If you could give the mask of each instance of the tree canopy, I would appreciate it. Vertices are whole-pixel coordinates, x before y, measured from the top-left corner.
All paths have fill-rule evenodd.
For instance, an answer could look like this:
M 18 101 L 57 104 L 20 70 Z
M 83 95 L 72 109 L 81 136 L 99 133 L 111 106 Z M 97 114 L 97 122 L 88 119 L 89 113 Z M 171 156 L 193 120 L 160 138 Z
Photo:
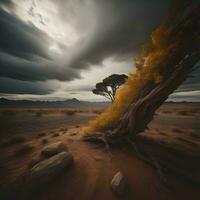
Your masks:
M 103 80 L 103 81 L 96 84 L 96 88 L 91 91 L 94 93 L 94 94 L 103 96 L 107 98 L 113 102 L 115 99 L 115 95 L 117 90 L 121 85 L 125 83 L 125 82 L 128 77 L 127 75 L 123 74 L 113 74 L 108 77 L 104 79 Z

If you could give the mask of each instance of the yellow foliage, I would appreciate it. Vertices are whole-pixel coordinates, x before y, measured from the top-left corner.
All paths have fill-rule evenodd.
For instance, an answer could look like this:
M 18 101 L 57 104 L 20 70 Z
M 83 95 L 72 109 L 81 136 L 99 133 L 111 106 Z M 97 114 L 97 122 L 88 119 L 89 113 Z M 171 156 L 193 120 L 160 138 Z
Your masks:
M 101 131 L 110 127 L 116 124 L 120 118 L 137 95 L 138 95 L 144 84 L 147 80 L 151 80 L 157 83 L 162 82 L 162 75 L 159 73 L 164 66 L 166 58 L 173 49 L 173 45 L 167 45 L 169 34 L 164 26 L 159 26 L 152 34 L 152 43 L 144 45 L 142 51 L 136 56 L 135 61 L 137 68 L 136 72 L 134 74 L 130 74 L 127 80 L 123 86 L 117 91 L 115 100 L 113 104 L 104 112 L 100 115 L 94 120 L 89 122 L 88 126 L 84 128 L 84 132 L 88 134 L 97 131 Z

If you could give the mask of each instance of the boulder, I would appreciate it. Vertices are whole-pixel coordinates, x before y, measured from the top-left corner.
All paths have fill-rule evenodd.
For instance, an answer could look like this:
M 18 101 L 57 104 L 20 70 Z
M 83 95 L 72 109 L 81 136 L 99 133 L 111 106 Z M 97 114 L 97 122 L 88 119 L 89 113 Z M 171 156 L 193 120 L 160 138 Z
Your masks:
M 118 195 L 123 195 L 125 191 L 126 187 L 126 180 L 123 174 L 119 171 L 119 172 L 115 174 L 111 182 L 111 187 L 114 193 Z
M 46 158 L 40 157 L 36 158 L 31 159 L 28 165 L 28 168 L 31 168 L 37 164 L 45 159 Z
M 62 142 L 58 142 L 56 143 L 50 144 L 46 146 L 42 149 L 41 154 L 43 157 L 48 158 L 58 153 L 66 151 L 65 152 L 69 151 L 68 150 L 67 146 L 63 143 Z
M 30 173 L 30 181 L 32 185 L 37 187 L 38 186 L 46 184 L 50 182 L 56 178 L 59 175 L 66 170 L 69 166 L 73 164 L 73 157 L 71 153 L 67 152 L 62 152 L 48 159 L 42 161 L 37 164 L 33 167 L 31 168 Z

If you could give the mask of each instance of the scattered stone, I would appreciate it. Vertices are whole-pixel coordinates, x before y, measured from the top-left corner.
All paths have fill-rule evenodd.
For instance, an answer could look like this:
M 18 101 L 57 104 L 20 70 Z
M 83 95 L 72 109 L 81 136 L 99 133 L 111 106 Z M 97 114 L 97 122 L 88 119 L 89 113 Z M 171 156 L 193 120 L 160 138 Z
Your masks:
M 40 162 L 44 160 L 44 158 L 43 157 L 39 157 L 39 158 L 32 159 L 28 165 L 28 168 L 31 168 Z
M 73 157 L 71 153 L 67 152 L 62 152 L 50 158 L 40 162 L 30 169 L 30 179 L 32 186 L 34 186 L 36 187 L 40 185 L 46 184 L 52 181 L 53 180 L 64 171 L 68 167 L 73 164 Z
M 59 135 L 59 133 L 55 133 L 55 135 L 54 133 L 52 137 L 58 137 Z
M 78 134 L 75 132 L 72 133 L 70 133 L 70 136 L 74 136 Z
M 121 173 L 123 172 L 118 171 L 120 172 L 116 173 L 111 182 L 111 187 L 114 193 L 118 195 L 123 195 L 126 189 L 126 180 L 123 174 Z
M 47 144 L 48 142 L 48 140 L 47 139 L 43 139 L 42 142 L 42 144 Z
M 56 142 L 58 143 L 54 143 L 47 146 L 43 148 L 42 152 L 41 150 L 41 155 L 46 158 L 48 158 L 56 154 L 64 151 L 68 151 L 68 150 L 67 146 L 63 143 L 61 142 Z

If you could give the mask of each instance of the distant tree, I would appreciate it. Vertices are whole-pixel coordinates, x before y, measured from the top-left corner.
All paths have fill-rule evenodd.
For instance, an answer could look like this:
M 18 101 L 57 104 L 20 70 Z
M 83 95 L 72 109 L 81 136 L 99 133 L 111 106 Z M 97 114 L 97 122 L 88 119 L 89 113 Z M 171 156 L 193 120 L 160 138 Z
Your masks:
M 107 98 L 113 102 L 115 98 L 115 95 L 117 90 L 121 85 L 125 83 L 125 82 L 128 77 L 127 75 L 123 74 L 113 74 L 103 80 L 103 81 L 96 84 L 96 88 L 91 91 L 94 93 L 94 94 L 103 96 Z

